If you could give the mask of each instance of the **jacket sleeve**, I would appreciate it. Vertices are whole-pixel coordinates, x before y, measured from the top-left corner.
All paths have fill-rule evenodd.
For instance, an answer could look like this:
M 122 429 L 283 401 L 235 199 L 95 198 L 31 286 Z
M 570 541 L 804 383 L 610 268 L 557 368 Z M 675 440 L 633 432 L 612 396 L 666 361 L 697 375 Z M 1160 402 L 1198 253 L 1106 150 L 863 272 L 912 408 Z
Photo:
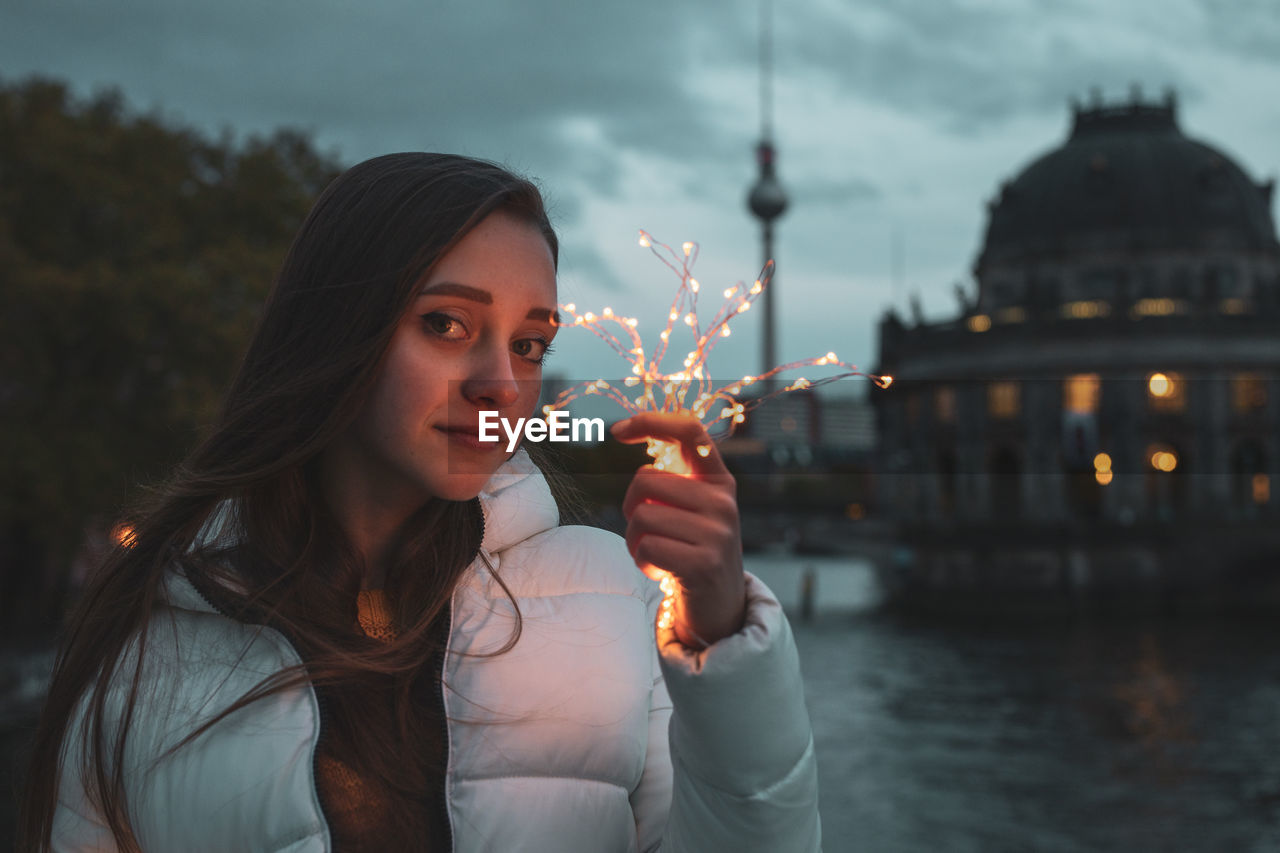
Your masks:
M 82 765 L 79 760 L 72 760 L 79 756 L 83 729 L 82 724 L 85 702 L 80 700 L 64 738 L 59 779 L 58 802 L 54 813 L 49 849 L 55 853 L 76 853 L 80 851 L 99 851 L 113 853 L 118 849 L 104 819 L 89 798 L 81 771 Z
M 655 686 L 651 727 L 650 760 L 663 751 L 652 743 L 662 735 L 654 731 L 669 713 L 670 808 L 661 839 L 662 853 L 704 853 L 718 851 L 774 853 L 812 853 L 821 849 L 816 759 L 796 647 L 781 605 L 766 586 L 748 572 L 746 621 L 743 630 L 696 652 L 682 645 L 670 630 L 657 632 L 662 683 Z M 662 710 L 668 694 L 674 710 Z M 641 835 L 641 850 L 653 849 Z

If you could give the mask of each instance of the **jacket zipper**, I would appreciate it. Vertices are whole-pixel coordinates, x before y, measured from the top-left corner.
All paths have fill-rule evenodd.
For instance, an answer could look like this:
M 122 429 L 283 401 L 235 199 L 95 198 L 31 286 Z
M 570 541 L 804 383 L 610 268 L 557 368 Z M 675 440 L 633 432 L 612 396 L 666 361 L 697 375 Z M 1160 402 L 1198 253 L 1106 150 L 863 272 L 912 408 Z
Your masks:
M 438 655 L 435 670 L 441 724 L 443 731 L 444 761 L 444 776 L 441 787 L 440 805 L 444 812 L 446 826 L 448 833 L 446 849 L 452 851 L 454 847 L 454 832 L 451 813 L 449 806 L 450 774 L 452 759 L 449 736 L 449 723 L 443 676 L 443 669 L 451 647 L 457 587 L 456 585 L 450 596 L 445 642 Z M 483 559 L 483 542 L 486 527 L 483 506 L 477 497 L 474 504 L 479 531 L 476 559 Z
M 445 839 L 446 845 L 440 849 L 452 851 L 454 847 L 452 820 L 449 805 L 449 774 L 452 755 L 449 738 L 449 724 L 444 693 L 443 669 L 451 638 L 454 607 L 453 598 L 456 593 L 452 594 L 448 607 L 448 615 L 444 647 L 436 655 L 434 674 L 436 680 L 438 705 L 444 754 L 444 773 L 441 781 L 439 806 L 444 816 L 443 824 L 449 836 Z

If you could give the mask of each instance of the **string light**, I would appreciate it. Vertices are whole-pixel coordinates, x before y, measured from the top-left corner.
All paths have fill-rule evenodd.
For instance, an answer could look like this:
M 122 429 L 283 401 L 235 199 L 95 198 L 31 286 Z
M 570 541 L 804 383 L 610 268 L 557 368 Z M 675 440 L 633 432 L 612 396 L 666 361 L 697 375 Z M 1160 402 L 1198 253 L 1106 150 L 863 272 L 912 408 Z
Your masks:
M 747 311 L 767 285 L 775 267 L 771 259 L 749 289 L 740 283 L 723 291 L 724 301 L 704 331 L 700 326 L 697 304 L 700 285 L 691 273 L 700 249 L 696 242 L 684 242 L 679 253 L 641 229 L 638 244 L 648 249 L 681 280 L 668 312 L 666 326 L 659 334 L 659 344 L 649 360 L 636 328 L 638 319 L 618 315 L 610 308 L 603 309 L 601 318 L 590 312 L 578 314 L 574 303 L 559 306 L 578 325 L 587 327 L 629 364 L 631 376 L 621 383 L 627 388 L 640 388 L 635 396 L 599 379 L 580 383 L 560 393 L 550 407 L 559 410 L 582 395 L 601 395 L 613 400 L 631 415 L 647 412 L 691 412 L 709 429 L 724 421 L 723 435 L 730 435 L 737 425 L 745 422 L 747 412 L 781 393 L 812 388 L 850 376 L 864 376 L 881 388 L 888 388 L 893 377 L 864 374 L 855 365 L 838 360 L 834 351 L 820 357 L 779 365 L 757 376 L 748 376 L 716 389 L 707 363 L 717 342 L 730 335 L 729 320 Z M 785 387 L 744 402 L 737 398 L 746 388 L 785 372 L 812 366 L 836 366 L 846 371 L 813 381 L 801 377 Z M 645 448 L 656 469 L 688 476 L 692 474 L 679 443 L 650 438 Z M 666 375 L 660 369 L 674 326 L 682 319 L 695 336 L 695 345 L 683 361 L 682 370 Z M 679 590 L 675 577 L 656 568 L 664 597 L 658 619 L 658 628 L 667 629 L 673 627 Z M 695 453 L 704 458 L 710 455 L 710 445 L 698 445 Z M 617 336 L 606 324 L 618 324 L 624 337 Z M 707 413 L 718 412 L 708 421 Z

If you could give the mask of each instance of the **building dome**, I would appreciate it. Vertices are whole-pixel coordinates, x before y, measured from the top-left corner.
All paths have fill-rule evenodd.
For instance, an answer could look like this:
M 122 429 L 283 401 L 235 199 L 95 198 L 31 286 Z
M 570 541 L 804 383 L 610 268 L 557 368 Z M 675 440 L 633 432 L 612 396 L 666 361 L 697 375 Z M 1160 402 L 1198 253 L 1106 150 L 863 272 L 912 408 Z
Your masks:
M 1129 103 L 1077 105 L 1069 139 L 1021 170 L 990 204 L 986 237 L 976 262 L 976 294 L 959 284 L 960 313 L 952 318 L 906 324 L 890 311 L 880 323 L 880 354 L 872 373 L 893 376 L 892 389 L 871 396 L 877 417 L 875 512 L 896 525 L 893 556 L 880 572 L 893 596 L 928 606 L 989 608 L 999 598 L 1014 602 L 1034 587 L 1043 600 L 1115 602 L 1130 588 L 1147 601 L 1213 601 L 1240 590 L 1242 603 L 1262 594 L 1237 579 L 1280 564 L 1280 326 L 1280 248 L 1271 211 L 1272 183 L 1259 185 L 1222 152 L 1188 138 L 1178 129 L 1173 98 L 1151 104 L 1135 96 Z M 1280 592 L 1280 574 L 1265 580 Z
M 1271 208 L 1273 181 L 1255 184 L 1238 165 L 1220 151 L 1184 136 L 1177 124 L 1174 99 L 1171 94 L 1162 102 L 1075 106 L 1072 133 L 1063 145 L 1039 158 L 1003 186 L 997 198 L 991 202 L 988 230 L 975 269 L 979 278 L 992 269 L 1116 253 L 1131 255 L 1148 251 L 1235 252 L 1280 255 Z

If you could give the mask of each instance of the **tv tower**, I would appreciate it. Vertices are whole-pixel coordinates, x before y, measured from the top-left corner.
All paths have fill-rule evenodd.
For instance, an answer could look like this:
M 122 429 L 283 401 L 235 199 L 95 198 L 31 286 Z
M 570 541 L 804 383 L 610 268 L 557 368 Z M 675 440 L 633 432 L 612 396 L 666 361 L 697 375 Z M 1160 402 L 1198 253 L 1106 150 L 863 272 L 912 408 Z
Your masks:
M 764 264 L 773 258 L 773 222 L 786 211 L 787 197 L 776 175 L 775 165 L 776 155 L 772 139 L 772 0 L 762 0 L 760 28 L 760 79 L 761 137 L 756 149 L 759 177 L 749 193 L 747 201 L 751 213 L 761 221 Z M 764 327 L 761 375 L 777 365 L 775 298 L 778 279 L 776 267 L 770 285 L 764 291 Z

